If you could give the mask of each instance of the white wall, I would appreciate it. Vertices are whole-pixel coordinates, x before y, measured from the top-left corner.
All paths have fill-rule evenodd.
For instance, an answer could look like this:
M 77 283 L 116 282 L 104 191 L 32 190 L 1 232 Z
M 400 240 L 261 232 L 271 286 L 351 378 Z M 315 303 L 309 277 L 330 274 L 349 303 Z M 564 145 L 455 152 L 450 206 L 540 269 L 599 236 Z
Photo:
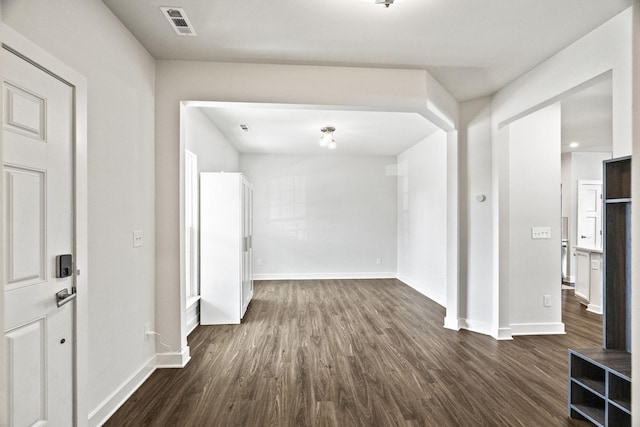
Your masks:
M 492 292 L 486 291 L 492 287 L 492 229 L 491 208 L 493 199 L 491 177 L 492 160 L 491 155 L 491 99 L 487 97 L 460 104 L 460 179 L 461 183 L 460 194 L 461 229 L 460 272 L 460 327 L 490 335 L 494 333 L 492 329 L 492 308 L 494 304 Z M 477 196 L 486 196 L 484 201 L 477 200 Z
M 198 156 L 198 172 L 218 172 L 222 171 L 229 172 L 239 172 L 239 153 L 229 142 L 226 138 L 203 112 L 199 107 L 187 107 L 185 110 L 185 138 L 186 148 Z
M 447 274 L 447 163 L 447 134 L 443 131 L 438 131 L 397 156 L 398 170 L 398 223 L 398 278 L 440 304 L 445 306 L 447 294 L 446 280 Z
M 510 267 L 508 282 L 510 297 L 510 324 L 513 334 L 548 333 L 559 333 L 564 332 L 561 316 L 561 282 L 560 278 L 561 252 L 561 197 L 560 192 L 561 172 L 560 168 L 561 118 L 560 104 L 554 104 L 509 124 L 509 200 L 510 204 L 509 229 Z M 532 239 L 532 227 L 550 227 L 550 239 Z M 550 295 L 551 307 L 543 307 L 543 295 Z
M 88 110 L 89 272 L 89 353 L 88 357 L 89 409 L 94 411 L 133 376 L 148 371 L 147 364 L 156 352 L 152 343 L 144 340 L 143 325 L 154 320 L 154 113 L 155 61 L 100 0 L 73 1 L 3 0 L 2 5 L 3 21 L 16 30 L 85 76 L 88 82 Z M 132 244 L 132 230 L 143 230 L 144 247 L 133 249 Z M 59 25 L 72 19 L 74 25 Z
M 563 97 L 581 90 L 612 75 L 613 104 L 613 152 L 615 157 L 631 153 L 631 54 L 631 9 L 628 9 L 588 34 L 524 75 L 495 94 L 492 99 L 492 179 L 493 195 L 492 212 L 493 276 L 493 294 L 495 303 L 492 307 L 496 336 L 507 339 L 511 337 L 510 321 L 509 317 L 512 310 L 509 296 L 510 250 L 508 225 L 509 221 L 509 159 L 508 134 L 500 130 L 507 124 L 544 106 L 552 104 Z
M 254 190 L 254 279 L 364 278 L 383 277 L 396 277 L 396 192 L 395 157 L 381 156 L 340 156 L 338 152 L 325 155 L 306 156 L 242 154 L 240 162 L 242 171 L 252 183 Z M 375 263 L 378 257 L 382 264 Z

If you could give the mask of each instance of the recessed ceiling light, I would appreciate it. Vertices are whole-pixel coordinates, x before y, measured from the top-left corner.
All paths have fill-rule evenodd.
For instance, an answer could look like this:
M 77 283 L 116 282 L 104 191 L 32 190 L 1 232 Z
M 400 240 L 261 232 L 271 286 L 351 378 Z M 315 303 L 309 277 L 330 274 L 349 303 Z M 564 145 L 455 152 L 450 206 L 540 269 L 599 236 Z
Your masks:
M 579 145 L 579 143 L 577 142 L 571 142 L 569 145 L 570 148 L 577 148 Z

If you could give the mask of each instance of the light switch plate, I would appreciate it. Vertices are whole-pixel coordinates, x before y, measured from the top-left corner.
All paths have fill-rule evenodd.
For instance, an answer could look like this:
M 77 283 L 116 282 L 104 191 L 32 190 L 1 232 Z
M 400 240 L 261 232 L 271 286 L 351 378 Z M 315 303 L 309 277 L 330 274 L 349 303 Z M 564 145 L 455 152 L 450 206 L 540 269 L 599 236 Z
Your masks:
M 143 243 L 143 234 L 142 230 L 135 230 L 137 231 L 133 231 L 133 246 L 134 248 L 141 247 Z
M 531 235 L 532 239 L 550 239 L 551 235 L 550 231 L 550 227 L 532 227 L 531 230 Z

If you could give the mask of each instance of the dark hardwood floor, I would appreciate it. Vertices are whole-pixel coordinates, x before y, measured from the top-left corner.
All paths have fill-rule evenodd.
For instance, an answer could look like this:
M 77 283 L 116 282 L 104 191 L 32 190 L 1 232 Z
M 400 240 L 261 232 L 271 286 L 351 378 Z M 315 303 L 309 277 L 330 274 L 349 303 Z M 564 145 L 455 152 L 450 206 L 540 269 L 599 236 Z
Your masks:
M 585 311 L 569 290 L 563 291 L 563 319 L 566 325 L 567 335 L 517 337 L 512 341 L 497 341 L 490 337 L 466 331 L 456 332 L 442 328 L 445 309 L 397 280 L 331 280 L 327 281 L 282 281 L 256 282 L 254 297 L 241 326 L 200 326 L 188 337 L 193 359 L 184 369 L 159 369 L 113 416 L 105 426 L 501 426 L 581 426 L 590 424 L 567 418 L 567 349 L 601 346 L 601 317 Z

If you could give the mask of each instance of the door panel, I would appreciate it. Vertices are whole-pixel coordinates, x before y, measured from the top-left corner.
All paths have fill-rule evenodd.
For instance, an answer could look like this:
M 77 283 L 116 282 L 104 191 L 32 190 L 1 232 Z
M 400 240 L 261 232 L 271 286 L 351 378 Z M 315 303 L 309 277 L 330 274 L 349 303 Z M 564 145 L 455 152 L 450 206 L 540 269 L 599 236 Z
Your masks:
M 46 230 L 44 221 L 45 185 L 45 176 L 44 172 L 5 166 L 5 192 L 7 200 L 6 225 L 6 231 L 8 262 L 6 266 L 8 271 L 7 290 L 39 283 L 45 280 L 46 261 L 44 255 Z
M 12 373 L 9 377 L 9 389 L 12 390 L 10 404 L 13 409 L 13 425 L 29 426 L 46 421 L 46 360 L 45 325 L 44 319 L 39 319 L 25 325 L 13 329 L 6 333 L 8 356 L 7 360 L 9 365 L 13 367 Z
M 577 240 L 577 246 L 587 248 L 602 249 L 602 213 L 601 204 L 602 184 L 598 181 L 586 181 L 580 180 L 578 183 L 578 208 L 577 229 L 578 233 Z
M 1 59 L 3 64 L 2 91 L 5 108 L 3 121 L 4 178 L 5 246 L 5 318 L 9 387 L 9 426 L 37 425 L 58 426 L 73 426 L 74 340 L 74 302 L 57 307 L 55 294 L 62 289 L 72 290 L 75 286 L 75 277 L 56 278 L 56 255 L 74 254 L 73 143 L 73 89 L 58 79 L 2 48 Z

